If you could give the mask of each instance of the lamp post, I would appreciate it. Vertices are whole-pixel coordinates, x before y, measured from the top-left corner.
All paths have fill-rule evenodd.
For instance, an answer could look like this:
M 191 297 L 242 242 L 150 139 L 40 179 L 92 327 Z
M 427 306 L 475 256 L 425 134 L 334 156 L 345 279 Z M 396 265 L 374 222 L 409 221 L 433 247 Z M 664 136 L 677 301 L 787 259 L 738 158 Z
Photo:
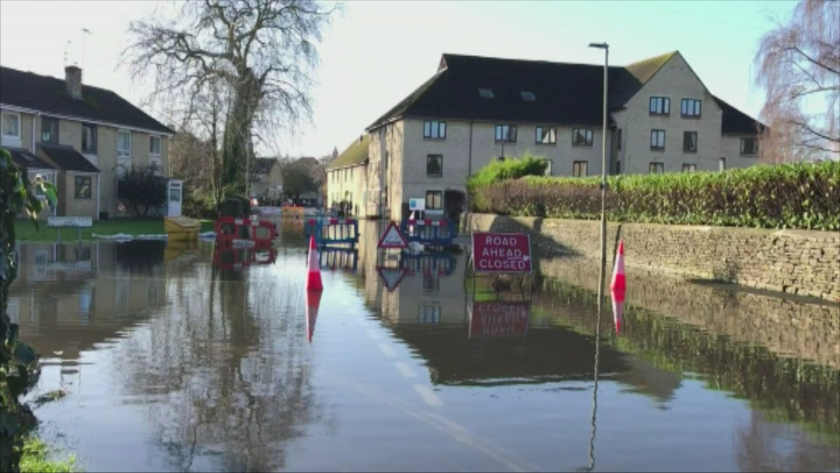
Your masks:
M 599 307 L 602 303 L 605 279 L 606 253 L 606 234 L 607 230 L 606 219 L 607 166 L 607 152 L 606 148 L 607 144 L 607 115 L 608 65 L 609 45 L 606 43 L 590 43 L 588 47 L 604 50 L 605 54 L 603 86 L 603 114 L 602 137 L 602 162 L 601 203 L 601 224 L 600 228 L 601 244 L 601 252 L 599 284 Z

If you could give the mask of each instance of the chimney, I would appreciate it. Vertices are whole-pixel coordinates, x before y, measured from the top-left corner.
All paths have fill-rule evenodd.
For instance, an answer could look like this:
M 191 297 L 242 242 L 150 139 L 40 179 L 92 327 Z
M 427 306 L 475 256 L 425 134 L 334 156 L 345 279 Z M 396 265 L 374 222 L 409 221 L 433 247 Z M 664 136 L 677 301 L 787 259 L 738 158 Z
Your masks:
M 359 140 L 360 144 L 363 140 L 363 135 L 360 135 Z
M 82 69 L 75 65 L 65 66 L 65 74 L 66 88 L 69 95 L 76 99 L 82 100 Z

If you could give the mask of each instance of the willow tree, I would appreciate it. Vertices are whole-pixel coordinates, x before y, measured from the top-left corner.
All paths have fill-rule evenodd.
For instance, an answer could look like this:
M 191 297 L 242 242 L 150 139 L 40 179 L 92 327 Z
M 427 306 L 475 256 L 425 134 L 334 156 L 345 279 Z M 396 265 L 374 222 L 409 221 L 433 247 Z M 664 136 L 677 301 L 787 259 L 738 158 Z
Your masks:
M 775 162 L 823 157 L 840 158 L 840 72 L 840 0 L 800 0 L 786 23 L 780 23 L 761 38 L 755 58 L 757 83 L 766 90 L 766 102 L 760 114 L 771 129 L 763 138 L 760 150 L 764 159 Z
M 171 18 L 156 16 L 131 23 L 129 30 L 135 39 L 126 52 L 133 77 L 141 80 L 149 75 L 154 76 L 155 86 L 151 97 L 167 103 L 183 103 L 185 113 L 195 116 L 202 109 L 193 105 L 206 95 L 206 89 L 220 84 L 227 90 L 221 146 L 222 164 L 222 181 L 228 194 L 242 192 L 245 187 L 245 167 L 254 129 L 261 127 L 276 134 L 278 129 L 291 129 L 302 118 L 311 116 L 310 91 L 318 58 L 316 46 L 333 10 L 325 8 L 315 0 L 204 0 L 179 3 L 180 11 Z

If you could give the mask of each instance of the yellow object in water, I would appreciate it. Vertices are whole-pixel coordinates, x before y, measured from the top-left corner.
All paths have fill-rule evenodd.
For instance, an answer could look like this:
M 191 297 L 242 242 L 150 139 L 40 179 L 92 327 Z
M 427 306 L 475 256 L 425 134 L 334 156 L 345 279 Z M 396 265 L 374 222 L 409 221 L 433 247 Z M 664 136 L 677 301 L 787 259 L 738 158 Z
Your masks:
M 186 217 L 166 217 L 164 220 L 164 228 L 169 241 L 197 241 L 201 226 L 199 221 Z

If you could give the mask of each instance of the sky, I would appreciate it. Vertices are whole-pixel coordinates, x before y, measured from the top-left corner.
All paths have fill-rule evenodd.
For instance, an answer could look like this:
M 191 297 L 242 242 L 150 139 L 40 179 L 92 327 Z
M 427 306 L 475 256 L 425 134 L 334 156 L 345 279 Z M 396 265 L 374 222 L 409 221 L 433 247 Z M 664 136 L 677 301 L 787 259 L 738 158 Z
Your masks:
M 342 152 L 364 129 L 435 73 L 442 53 L 451 53 L 576 63 L 603 64 L 603 51 L 586 47 L 591 42 L 610 43 L 610 65 L 623 65 L 674 50 L 680 51 L 709 90 L 714 94 L 756 118 L 763 104 L 763 92 L 754 85 L 753 60 L 760 37 L 774 26 L 774 19 L 785 21 L 796 1 L 609 1 L 605 0 L 575 1 L 395 1 L 348 0 L 328 26 L 318 47 L 320 55 L 316 86 L 312 89 L 313 113 L 294 135 L 278 131 L 276 148 L 256 150 L 259 154 L 280 153 L 291 156 L 324 156 L 337 147 Z M 70 63 L 77 62 L 83 69 L 83 82 L 112 90 L 138 106 L 150 91 L 148 84 L 132 82 L 127 67 L 121 65 L 122 53 L 130 43 L 129 23 L 166 10 L 158 1 L 77 1 L 3 0 L 0 4 L 0 65 L 64 78 L 65 49 Z M 162 120 L 159 111 L 145 106 L 145 111 Z

